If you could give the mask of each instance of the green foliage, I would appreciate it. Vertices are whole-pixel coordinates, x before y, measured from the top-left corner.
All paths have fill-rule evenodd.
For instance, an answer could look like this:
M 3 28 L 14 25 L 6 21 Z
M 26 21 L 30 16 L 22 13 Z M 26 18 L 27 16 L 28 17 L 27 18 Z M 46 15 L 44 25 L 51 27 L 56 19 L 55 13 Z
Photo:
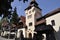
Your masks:
M 11 2 L 15 1 L 13 0 L 0 0 L 0 16 L 4 15 L 3 16 L 3 19 L 5 17 L 9 17 L 11 14 L 11 10 L 9 12 L 9 8 L 10 9 L 12 9 Z M 18 1 L 23 1 L 25 4 L 25 1 L 29 1 L 27 0 L 20 0 Z
M 10 23 L 17 24 L 18 22 L 18 15 L 16 10 L 16 6 L 14 10 L 10 21 L 12 22 Z
M 11 4 L 12 1 L 10 0 L 0 0 L 0 17 L 2 14 L 4 18 L 5 17 L 9 15 L 10 15 L 11 10 L 10 12 L 9 9 L 12 9 Z

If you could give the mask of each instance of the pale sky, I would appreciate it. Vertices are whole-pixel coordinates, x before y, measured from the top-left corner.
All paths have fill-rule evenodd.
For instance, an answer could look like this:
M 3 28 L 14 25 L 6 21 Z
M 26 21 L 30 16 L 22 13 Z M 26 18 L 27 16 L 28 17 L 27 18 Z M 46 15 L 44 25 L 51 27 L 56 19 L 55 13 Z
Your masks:
M 39 8 L 43 9 L 42 10 L 42 15 L 44 15 L 57 8 L 60 8 L 60 0 L 36 0 L 39 5 Z M 31 0 L 27 1 L 29 2 L 23 3 L 21 0 L 20 2 L 17 0 L 15 0 L 12 4 L 13 9 L 15 7 L 17 7 L 17 12 L 20 17 L 21 15 L 25 16 L 25 14 L 24 9 L 27 8 L 27 7 L 29 4 Z

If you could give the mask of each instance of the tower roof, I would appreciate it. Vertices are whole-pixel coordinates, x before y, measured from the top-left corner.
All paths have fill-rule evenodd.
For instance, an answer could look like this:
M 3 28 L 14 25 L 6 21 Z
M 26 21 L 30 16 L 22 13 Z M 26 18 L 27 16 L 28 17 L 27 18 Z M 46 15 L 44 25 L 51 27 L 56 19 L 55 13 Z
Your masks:
M 34 0 L 33 0 L 29 3 L 31 4 L 24 10 L 28 10 L 32 8 L 33 6 L 41 10 L 38 6 L 38 3 Z
M 35 5 L 38 6 L 38 3 L 34 0 L 32 0 L 30 3 L 31 6 L 34 6 Z M 32 5 L 32 4 L 33 4 L 33 5 Z
M 36 0 L 31 0 L 34 1 Z

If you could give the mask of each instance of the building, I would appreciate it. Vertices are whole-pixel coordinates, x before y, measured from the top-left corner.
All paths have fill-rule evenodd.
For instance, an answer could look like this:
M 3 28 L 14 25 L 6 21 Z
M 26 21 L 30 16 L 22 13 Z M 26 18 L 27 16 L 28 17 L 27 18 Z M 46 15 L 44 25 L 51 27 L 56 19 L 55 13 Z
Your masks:
M 46 19 L 46 25 L 50 25 L 48 24 L 52 25 L 55 31 L 55 36 L 56 40 L 60 40 L 60 17 L 59 19 L 60 15 L 60 8 L 56 8 L 58 9 L 51 11 L 53 12 L 49 12 L 49 13 L 45 15 Z
M 60 37 L 57 36 L 57 37 L 55 37 L 55 33 L 54 32 L 55 32 L 55 30 L 57 31 L 59 27 L 57 27 L 57 29 L 56 29 L 56 26 L 54 27 L 51 25 L 51 22 L 54 22 L 53 18 L 54 19 L 54 17 L 57 17 L 55 19 L 57 21 L 57 24 L 59 24 L 59 21 L 57 21 L 59 18 L 58 18 L 60 15 L 57 14 L 57 13 L 59 13 L 60 10 L 60 8 L 57 9 L 43 16 L 42 16 L 42 9 L 39 8 L 37 2 L 35 0 L 33 0 L 30 2 L 30 5 L 25 9 L 25 13 L 26 13 L 26 25 L 27 25 L 27 30 L 26 30 L 27 35 L 26 36 L 27 36 L 27 38 L 34 38 L 35 37 L 35 38 L 38 38 L 36 40 L 42 40 L 43 39 L 43 40 L 55 40 Z M 56 16 L 54 16 L 54 14 L 57 14 Z M 53 25 L 56 25 L 54 23 L 52 23 Z M 52 18 L 53 15 L 54 17 Z M 51 21 L 51 20 L 53 20 Z M 57 34 L 57 35 L 59 35 Z M 51 18 L 50 18 L 51 17 Z M 55 29 L 55 30 L 54 29 Z M 34 39 L 35 40 L 35 39 Z
M 18 29 L 17 34 L 17 38 L 21 38 L 21 33 L 23 37 L 26 38 L 33 38 L 33 40 L 60 40 L 60 20 L 59 22 L 60 18 L 59 19 L 60 15 L 60 8 L 57 9 L 52 11 L 47 14 L 43 16 L 42 15 L 42 10 L 43 9 L 39 8 L 38 3 L 34 0 L 32 0 L 29 5 L 25 10 L 26 17 L 22 16 L 20 18 L 19 23 L 17 27 Z M 5 22 L 4 23 L 5 25 Z M 14 26 L 14 25 L 13 24 L 13 26 Z
M 45 38 L 43 39 L 46 40 L 47 38 L 50 39 L 50 40 L 53 39 L 53 40 L 60 40 L 60 21 L 59 20 L 60 18 L 59 17 L 60 17 L 60 8 L 58 8 L 46 14 L 46 15 L 43 16 L 40 18 L 38 18 L 35 26 L 35 30 L 37 32 L 38 35 L 37 36 L 39 36 L 40 35 L 41 36 L 42 33 L 44 35 Z M 46 31 L 48 34 L 46 34 Z M 49 37 L 49 34 L 51 37 Z M 50 25 L 49 27 L 48 25 Z M 52 31 L 50 31 L 52 29 Z M 44 26 L 46 26 L 44 27 Z M 56 36 L 54 37 L 54 36 Z M 42 38 L 40 37 L 40 38 Z M 48 30 L 47 30 L 48 29 Z M 49 32 L 50 31 L 50 32 Z M 48 36 L 48 37 L 47 36 Z M 53 39 L 54 38 L 54 39 Z
M 50 12 L 43 16 L 42 15 L 42 10 L 43 9 L 39 8 L 38 3 L 34 0 L 32 0 L 29 5 L 25 10 L 26 17 L 22 16 L 20 18 L 18 26 L 17 25 L 18 30 L 17 31 L 17 36 L 16 34 L 17 38 L 21 38 L 21 34 L 24 38 L 32 38 L 34 40 L 60 40 L 60 20 L 59 22 L 60 18 L 59 19 L 60 15 L 60 8 L 57 8 L 57 9 Z M 7 25 L 8 23 L 8 21 L 4 21 L 6 22 L 3 22 L 3 26 Z M 11 24 L 14 26 L 17 26 L 13 24 Z
M 26 15 L 26 19 L 27 31 L 27 38 L 28 38 L 32 37 L 33 39 L 34 33 L 37 33 L 33 30 L 35 30 L 35 27 L 36 19 L 40 18 L 42 16 L 41 11 L 41 10 L 38 6 L 37 2 L 34 0 L 32 0 L 29 5 L 25 10 Z
M 17 33 L 17 38 L 18 38 L 22 37 L 20 36 L 22 32 L 23 37 L 26 38 L 26 18 L 24 16 L 20 16 L 19 19 L 18 27 L 16 28 L 18 28 Z

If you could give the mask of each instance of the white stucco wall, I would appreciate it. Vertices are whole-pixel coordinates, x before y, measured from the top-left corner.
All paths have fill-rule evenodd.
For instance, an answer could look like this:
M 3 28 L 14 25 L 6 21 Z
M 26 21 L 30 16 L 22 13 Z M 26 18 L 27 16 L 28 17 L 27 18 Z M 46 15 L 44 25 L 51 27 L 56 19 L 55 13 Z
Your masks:
M 26 18 L 26 24 L 28 28 L 29 29 L 35 30 L 34 29 L 34 22 L 35 24 L 34 18 L 35 10 L 33 13 L 32 11 L 34 7 L 30 8 L 32 9 L 26 11 L 25 14 L 27 11 Z M 32 22 L 32 26 L 29 26 L 29 23 Z M 32 15 L 31 18 L 28 18 L 29 15 Z M 28 12 L 31 11 L 31 13 Z
M 24 39 L 26 37 L 25 33 L 26 34 L 25 28 L 21 28 L 23 29 L 18 29 L 17 34 L 17 38 L 21 38 L 20 37 L 21 30 L 23 33 Z
M 26 15 L 26 19 L 27 31 L 27 39 L 29 37 L 29 33 L 34 33 L 34 28 L 35 30 L 34 26 L 35 22 L 34 18 L 35 10 L 33 13 L 32 10 L 35 8 L 33 7 L 29 10 L 27 10 L 25 11 Z M 32 26 L 29 26 L 29 23 L 32 22 Z M 28 16 L 31 15 L 31 17 L 29 19 Z M 31 12 L 30 14 L 29 11 L 31 11 Z M 32 35 L 33 37 L 33 34 Z
M 55 36 L 57 40 L 60 40 L 60 13 L 58 13 L 56 14 L 46 18 L 46 23 L 47 25 L 50 24 L 52 25 L 51 20 L 54 20 L 55 22 L 55 26 L 53 26 L 53 27 L 56 32 L 55 31 Z
M 27 29 L 27 35 L 29 35 L 29 33 L 32 33 L 32 38 L 34 33 L 35 27 L 36 18 L 38 18 L 42 15 L 40 13 L 42 12 L 37 8 L 35 7 L 30 8 L 32 9 L 26 10 L 25 9 L 26 17 L 26 23 L 28 31 Z M 32 26 L 29 26 L 29 22 L 30 24 L 32 21 Z M 31 17 L 29 19 L 28 16 L 31 15 Z M 36 16 L 35 14 L 40 14 L 38 15 Z M 33 12 L 33 10 L 34 10 L 34 11 Z M 29 14 L 29 12 L 30 12 L 30 13 Z

